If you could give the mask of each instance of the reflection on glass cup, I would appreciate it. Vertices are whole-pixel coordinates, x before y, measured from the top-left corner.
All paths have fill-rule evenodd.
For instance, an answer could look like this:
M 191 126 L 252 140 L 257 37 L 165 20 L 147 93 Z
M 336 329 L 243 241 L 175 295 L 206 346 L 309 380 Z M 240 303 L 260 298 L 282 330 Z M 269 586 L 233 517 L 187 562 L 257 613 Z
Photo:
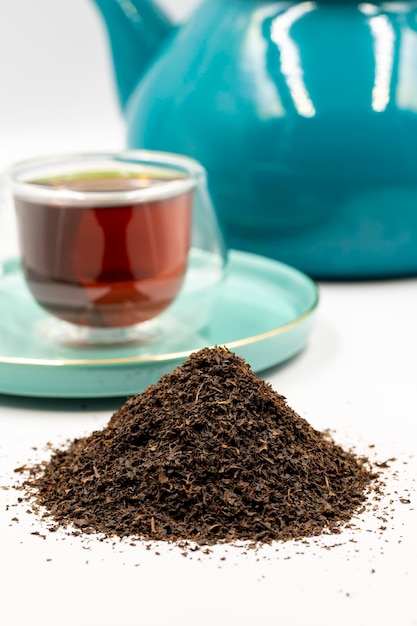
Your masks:
M 19 163 L 10 168 L 8 177 L 15 207 L 22 267 L 28 287 L 38 304 L 55 318 L 69 324 L 72 333 L 87 341 L 119 341 L 136 337 L 134 332 L 169 309 L 184 290 L 183 307 L 189 309 L 197 305 L 198 291 L 206 288 L 214 293 L 223 275 L 225 254 L 214 212 L 207 194 L 205 173 L 202 167 L 193 160 L 175 155 L 143 151 L 117 153 L 52 156 Z M 195 311 L 194 328 L 198 328 L 207 313 Z M 177 307 L 175 316 L 189 318 L 189 311 Z M 187 274 L 194 274 L 191 282 Z M 60 332 L 66 333 L 61 323 Z

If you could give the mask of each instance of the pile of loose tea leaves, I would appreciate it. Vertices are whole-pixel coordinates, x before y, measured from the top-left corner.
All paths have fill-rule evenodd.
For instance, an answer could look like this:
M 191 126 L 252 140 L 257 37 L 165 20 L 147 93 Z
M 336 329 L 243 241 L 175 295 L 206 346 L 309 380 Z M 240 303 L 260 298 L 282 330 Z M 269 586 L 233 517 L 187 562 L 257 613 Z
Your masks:
M 66 449 L 54 451 L 50 460 L 32 471 L 29 481 L 37 502 L 62 526 L 73 525 L 83 533 L 102 533 L 106 536 L 135 536 L 148 540 L 193 541 L 200 545 L 245 540 L 256 542 L 296 539 L 336 530 L 343 522 L 347 522 L 364 501 L 375 476 L 365 460 L 343 449 L 296 414 L 270 385 L 255 375 L 244 360 L 225 348 L 215 347 L 197 351 L 182 365 L 140 394 L 128 400 L 111 418 L 103 429 L 71 442 Z

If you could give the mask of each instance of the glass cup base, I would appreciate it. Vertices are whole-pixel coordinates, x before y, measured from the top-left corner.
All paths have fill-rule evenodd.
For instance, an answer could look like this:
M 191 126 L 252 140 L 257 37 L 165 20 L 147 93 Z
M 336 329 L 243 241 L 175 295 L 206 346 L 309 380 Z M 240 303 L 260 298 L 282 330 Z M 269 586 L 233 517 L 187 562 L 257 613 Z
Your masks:
M 113 328 L 100 328 L 75 325 L 52 317 L 41 319 L 38 324 L 38 330 L 46 339 L 55 344 L 69 347 L 108 346 L 112 346 L 123 345 L 131 343 L 147 344 L 152 343 L 160 339 L 163 334 L 163 328 L 157 319 L 144 322 L 133 326 Z

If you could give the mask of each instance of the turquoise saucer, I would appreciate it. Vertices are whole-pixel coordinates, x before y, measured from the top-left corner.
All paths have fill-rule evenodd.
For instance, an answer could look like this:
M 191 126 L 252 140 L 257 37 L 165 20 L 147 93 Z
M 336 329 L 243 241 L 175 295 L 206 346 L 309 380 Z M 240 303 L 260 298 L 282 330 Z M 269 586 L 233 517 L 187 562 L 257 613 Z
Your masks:
M 0 269 L 0 393 L 27 396 L 66 398 L 111 397 L 132 395 L 140 392 L 185 360 L 190 353 L 205 346 L 224 345 L 246 359 L 256 373 L 284 362 L 299 352 L 306 344 L 312 327 L 318 302 L 318 292 L 315 283 L 304 274 L 288 266 L 266 258 L 233 250 L 230 254 L 228 273 L 208 324 L 200 333 L 142 345 L 130 344 L 114 347 L 64 347 L 50 341 L 39 332 L 39 323 L 48 316 L 33 300 L 25 285 L 18 262 L 14 260 L 5 261 Z

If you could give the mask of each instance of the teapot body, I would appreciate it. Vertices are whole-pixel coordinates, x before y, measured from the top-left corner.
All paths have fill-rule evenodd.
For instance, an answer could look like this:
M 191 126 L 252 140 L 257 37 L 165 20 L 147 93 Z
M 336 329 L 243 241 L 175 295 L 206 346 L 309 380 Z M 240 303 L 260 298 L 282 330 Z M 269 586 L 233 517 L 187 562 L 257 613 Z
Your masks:
M 417 4 L 412 2 L 381 4 L 326 2 L 267 2 L 256 0 L 207 0 L 164 46 L 132 94 L 127 107 L 128 146 L 181 153 L 197 158 L 207 169 L 211 194 L 229 246 L 269 256 L 290 264 L 318 278 L 350 278 L 417 274 Z

